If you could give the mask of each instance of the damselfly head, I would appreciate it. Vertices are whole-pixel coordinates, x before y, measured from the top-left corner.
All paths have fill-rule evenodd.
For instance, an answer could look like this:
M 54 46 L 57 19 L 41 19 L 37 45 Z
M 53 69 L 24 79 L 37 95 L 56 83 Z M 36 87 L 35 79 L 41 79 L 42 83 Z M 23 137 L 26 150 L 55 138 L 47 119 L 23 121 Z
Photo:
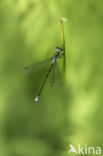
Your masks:
M 63 51 L 63 49 L 58 47 L 56 47 L 56 52 L 61 53 L 59 52 Z

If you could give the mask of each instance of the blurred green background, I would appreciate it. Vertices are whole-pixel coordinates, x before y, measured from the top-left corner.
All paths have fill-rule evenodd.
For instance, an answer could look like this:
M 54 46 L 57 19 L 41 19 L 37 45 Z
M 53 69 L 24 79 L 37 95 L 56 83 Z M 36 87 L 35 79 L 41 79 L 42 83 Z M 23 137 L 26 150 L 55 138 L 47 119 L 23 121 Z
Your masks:
M 0 0 L 0 156 L 68 156 L 69 144 L 73 145 L 77 148 L 78 144 L 92 146 L 103 146 L 103 4 L 102 0 L 57 0 L 59 1 L 51 0 L 5 0 L 7 1 Z M 63 87 L 59 87 L 55 84 L 51 89 L 47 82 L 40 98 L 39 103 L 35 104 L 33 102 L 35 96 L 36 96 L 45 75 L 46 70 L 44 69 L 37 73 L 29 75 L 24 73 L 24 66 L 38 62 L 47 58 L 53 55 L 55 51 L 55 47 L 60 45 L 60 17 L 65 17 L 69 20 L 64 24 L 66 43 L 66 80 Z

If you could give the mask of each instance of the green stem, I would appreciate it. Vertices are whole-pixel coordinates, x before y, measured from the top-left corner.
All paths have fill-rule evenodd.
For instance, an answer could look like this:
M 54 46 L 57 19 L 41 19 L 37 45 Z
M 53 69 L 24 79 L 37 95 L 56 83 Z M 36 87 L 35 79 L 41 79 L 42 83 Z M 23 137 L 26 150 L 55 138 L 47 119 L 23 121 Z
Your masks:
M 63 24 L 65 20 L 64 19 L 60 19 L 61 32 L 62 36 L 62 45 L 64 58 L 63 59 L 63 72 L 64 78 L 65 80 L 65 75 L 66 65 L 66 61 L 65 48 L 65 42 L 64 29 L 64 25 Z

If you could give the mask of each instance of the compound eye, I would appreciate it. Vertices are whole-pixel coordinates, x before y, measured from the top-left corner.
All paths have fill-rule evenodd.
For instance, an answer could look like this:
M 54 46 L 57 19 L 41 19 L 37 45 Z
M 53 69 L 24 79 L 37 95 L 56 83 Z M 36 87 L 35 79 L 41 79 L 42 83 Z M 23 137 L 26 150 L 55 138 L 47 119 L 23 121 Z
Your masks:
M 60 53 L 60 52 L 64 50 L 62 48 L 56 47 L 56 51 Z

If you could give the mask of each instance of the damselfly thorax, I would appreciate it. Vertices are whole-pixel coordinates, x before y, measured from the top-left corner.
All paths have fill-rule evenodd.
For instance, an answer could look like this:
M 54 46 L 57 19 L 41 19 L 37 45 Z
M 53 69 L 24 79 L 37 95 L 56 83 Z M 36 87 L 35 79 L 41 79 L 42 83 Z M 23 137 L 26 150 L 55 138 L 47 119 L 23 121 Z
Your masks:
M 64 50 L 62 48 L 56 47 L 56 53 L 53 57 L 52 64 L 53 64 L 57 61 L 55 60 L 59 57 L 60 59 L 62 55 L 61 52 Z

